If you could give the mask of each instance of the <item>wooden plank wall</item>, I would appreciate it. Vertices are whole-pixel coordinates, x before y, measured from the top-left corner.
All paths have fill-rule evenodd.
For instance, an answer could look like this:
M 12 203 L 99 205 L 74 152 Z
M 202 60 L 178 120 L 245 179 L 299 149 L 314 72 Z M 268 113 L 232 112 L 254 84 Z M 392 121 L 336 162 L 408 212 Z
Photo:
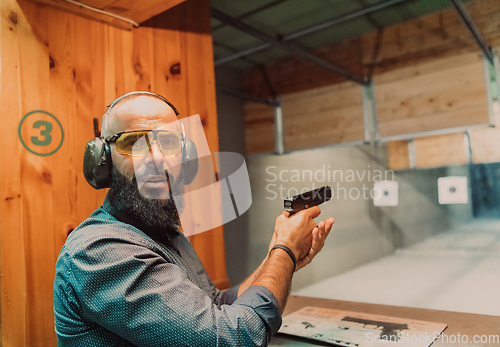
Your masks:
M 282 97 L 284 121 L 284 140 L 285 150 L 290 150 L 323 146 L 333 143 L 360 141 L 364 140 L 363 110 L 362 101 L 362 88 L 357 84 L 350 82 L 346 82 L 338 84 L 286 95 Z
M 462 132 L 416 138 L 413 141 L 413 147 L 415 163 L 415 168 L 428 168 L 455 165 L 461 165 L 469 163 L 470 154 L 466 135 Z M 409 148 L 409 141 L 405 140 L 388 142 L 389 168 L 393 170 L 406 169 L 411 168 Z
M 456 165 L 467 164 L 469 159 L 468 146 L 467 148 L 465 138 L 463 133 L 454 133 L 452 134 L 433 136 L 419 138 L 414 140 L 415 156 L 416 168 L 429 167 L 436 167 L 450 165 Z
M 319 49 L 313 53 L 360 75 L 373 76 L 379 131 L 381 137 L 488 123 L 488 109 L 481 51 L 452 8 L 393 26 L 353 39 Z M 358 129 L 355 138 L 364 139 L 360 132 L 364 119 L 355 112 L 351 112 L 350 123 L 337 128 L 344 111 L 345 100 L 337 96 L 334 88 L 343 84 L 343 79 L 297 58 L 291 57 L 261 67 L 245 71 L 243 80 L 245 91 L 256 96 L 268 97 L 274 94 L 282 96 L 284 104 L 285 148 L 290 149 L 308 148 L 308 141 L 302 141 L 294 134 L 299 134 L 305 139 L 312 139 L 317 146 L 350 141 L 345 137 L 332 135 L 338 128 L 348 133 Z M 466 154 L 463 136 L 450 135 L 434 136 L 432 141 L 418 138 L 415 142 L 417 167 L 425 167 L 463 163 Z M 500 47 L 500 1 L 477 0 L 466 4 L 467 8 L 488 44 Z M 471 141 L 474 162 L 486 162 L 500 159 L 500 149 L 494 141 L 497 129 L 471 130 Z M 409 168 L 407 141 L 397 141 L 388 145 L 390 166 L 393 169 Z M 274 147 L 261 145 L 258 137 L 247 137 L 247 153 L 273 152 Z M 312 112 L 299 124 L 297 115 L 297 105 L 308 105 Z M 434 157 L 440 147 L 443 154 L 455 149 L 461 152 L 460 158 L 453 156 Z M 314 124 L 316 119 L 325 126 L 319 133 L 307 128 L 307 124 Z M 361 99 L 346 95 L 357 109 L 361 109 Z M 260 129 L 259 118 L 252 115 L 252 129 Z M 328 104 L 330 100 L 343 100 L 337 103 L 331 102 L 326 114 L 322 105 Z M 323 94 L 324 98 L 311 98 L 308 93 Z M 287 107 L 286 99 L 292 102 L 295 107 Z M 270 125 L 270 117 L 265 120 Z M 272 141 L 266 137 L 266 143 Z
M 464 132 L 460 132 L 419 138 L 414 139 L 415 168 L 425 168 L 452 165 L 460 165 L 470 163 L 487 163 L 500 162 L 500 146 L 498 146 L 498 140 L 500 137 L 500 127 L 489 127 L 481 129 L 475 129 L 469 130 L 469 141 Z M 400 141 L 392 141 L 388 143 L 389 163 L 389 167 L 394 170 L 410 168 L 408 145 L 408 141 L 402 140 Z M 500 124 L 500 106 L 498 102 L 493 102 L 493 108 L 494 116 L 496 120 L 496 124 Z
M 284 133 L 284 150 L 291 150 L 323 146 L 333 143 L 359 141 L 364 140 L 363 114 L 362 103 L 362 88 L 351 82 L 346 82 L 287 95 L 282 96 L 282 105 L 284 117 L 283 129 Z M 247 102 L 244 105 L 246 141 L 246 150 L 248 154 L 271 152 L 275 150 L 274 110 L 271 106 Z
M 452 57 L 442 58 L 408 67 L 401 68 L 374 76 L 373 80 L 375 91 L 379 136 L 383 137 L 480 124 L 488 124 L 489 119 L 485 79 L 482 60 L 478 53 L 471 53 Z
M 492 127 L 483 129 L 475 129 L 469 132 L 470 138 L 470 143 L 472 155 L 472 163 L 485 163 L 500 162 L 500 146 L 498 145 L 500 137 L 500 101 L 494 101 L 492 107 L 493 115 L 495 127 L 493 129 Z M 496 50 L 500 49 L 498 46 Z
M 447 57 L 421 63 L 378 74 L 373 79 L 375 95 L 379 136 L 383 137 L 489 123 L 489 118 L 482 58 L 476 53 L 467 53 L 454 57 Z M 353 82 L 343 82 L 324 87 L 283 95 L 284 134 L 285 150 L 301 149 L 339 143 L 364 140 L 362 88 Z M 245 112 L 245 123 L 247 134 L 247 153 L 273 152 L 274 148 L 274 124 L 271 107 L 246 103 Z M 392 159 L 392 161 L 400 161 L 405 159 Z M 437 145 L 446 145 L 442 141 Z M 436 163 L 428 162 L 432 167 Z M 399 163 L 395 167 L 403 168 Z M 416 144 L 424 141 L 419 139 Z
M 320 48 L 310 52 L 360 76 L 372 76 L 397 69 L 442 58 L 455 56 L 465 53 L 481 53 L 476 43 L 452 7 L 448 9 L 363 35 L 363 36 Z M 244 71 L 243 82 L 245 91 L 252 95 L 268 97 L 312 89 L 345 81 L 346 80 L 311 63 L 294 56 Z M 500 46 L 500 2 L 495 0 L 475 0 L 468 2 L 465 6 L 489 46 Z
M 244 102 L 244 118 L 245 128 L 246 150 L 247 154 L 273 152 L 275 149 L 275 138 L 274 115 L 274 108 L 267 105 L 248 102 Z
M 0 142 L 3 162 L 0 168 L 0 218 L 1 320 L 2 346 L 55 346 L 52 291 L 55 261 L 67 235 L 95 209 L 102 203 L 106 191 L 95 191 L 86 182 L 82 173 L 83 154 L 86 142 L 93 137 L 93 117 L 100 118 L 108 104 L 118 96 L 133 90 L 151 90 L 166 96 L 177 106 L 183 116 L 200 114 L 211 151 L 217 151 L 218 143 L 212 45 L 208 2 L 203 0 L 189 0 L 152 19 L 143 27 L 129 31 L 122 30 L 25 0 L 2 0 L 0 4 L 0 95 L 4 136 Z M 34 110 L 45 110 L 54 115 L 60 122 L 64 131 L 64 143 L 54 155 L 38 156 L 25 149 L 20 142 L 17 129 L 23 115 Z M 219 228 L 193 237 L 192 241 L 212 278 L 218 285 L 227 285 L 224 257 L 223 230 Z M 180 62 L 181 73 L 175 76 L 170 71 L 171 66 Z
M 488 124 L 489 118 L 486 89 L 482 60 L 478 53 L 468 53 L 453 57 L 439 58 L 433 61 L 428 61 L 375 75 L 373 80 L 374 86 L 379 136 L 383 137 L 474 125 Z M 364 130 L 362 92 L 362 87 L 352 82 L 343 82 L 324 87 L 282 95 L 285 150 L 294 150 L 340 143 L 364 140 Z M 247 134 L 247 153 L 273 152 L 274 148 L 274 123 L 271 108 L 246 102 L 245 113 L 245 122 Z M 403 168 L 410 164 L 406 159 L 393 159 L 392 162 L 408 162 L 396 164 L 393 168 Z M 433 137 L 440 140 L 436 145 L 447 146 L 443 139 L 452 137 Z M 424 165 L 420 160 L 417 164 L 425 166 L 436 166 L 432 161 Z M 416 144 L 424 143 L 422 139 L 416 139 Z M 449 146 L 455 145 L 453 140 Z
M 396 25 L 384 28 L 378 31 L 361 36 L 361 46 L 362 60 L 366 75 L 371 76 L 420 63 L 432 61 L 438 58 L 452 57 L 466 53 L 480 53 L 479 47 L 451 4 L 448 9 Z M 493 0 L 476 0 L 468 2 L 464 5 L 487 44 L 493 47 L 500 45 L 500 33 L 498 29 L 500 22 L 500 2 Z
M 388 151 L 388 164 L 390 168 L 394 170 L 410 168 L 410 157 L 408 141 L 404 140 L 397 141 L 393 141 L 389 142 L 387 147 Z
M 472 163 L 487 163 L 500 162 L 500 148 L 499 144 L 500 134 L 500 128 L 490 128 L 480 129 L 474 130 L 470 132 L 470 138 L 472 157 Z
M 312 63 L 297 57 L 293 56 L 258 67 L 249 69 L 243 71 L 243 86 L 245 91 L 252 95 L 267 97 L 272 97 L 275 95 L 285 95 L 291 93 L 307 90 L 344 82 L 347 80 L 336 74 L 327 71 Z M 343 68 L 361 77 L 364 72 L 361 51 L 361 38 L 356 38 L 348 40 L 312 51 L 311 53 L 325 60 Z
M 291 150 L 323 146 L 333 143 L 359 141 L 364 140 L 362 93 L 362 88 L 351 82 L 342 83 L 301 92 L 284 95 L 282 99 L 283 115 L 284 113 L 283 132 L 285 150 Z M 274 152 L 275 146 L 274 109 L 270 106 L 248 102 L 244 103 L 246 150 L 247 154 Z

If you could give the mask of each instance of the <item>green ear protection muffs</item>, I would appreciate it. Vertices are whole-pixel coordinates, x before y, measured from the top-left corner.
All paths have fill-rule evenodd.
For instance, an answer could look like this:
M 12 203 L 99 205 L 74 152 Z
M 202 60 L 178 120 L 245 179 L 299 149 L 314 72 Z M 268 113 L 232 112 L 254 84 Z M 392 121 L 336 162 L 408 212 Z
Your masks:
M 112 167 L 111 152 L 109 144 L 101 137 L 96 137 L 87 143 L 84 155 L 83 172 L 87 181 L 93 188 L 98 189 L 109 188 L 112 180 Z M 194 180 L 198 172 L 198 156 L 196 147 L 194 142 L 184 136 L 184 140 L 182 146 L 182 166 L 180 175 L 183 177 L 184 185 L 190 185 Z M 140 91 L 138 92 L 130 92 L 118 98 L 112 102 L 108 108 L 108 111 L 124 99 L 134 95 L 150 95 L 160 99 L 169 105 L 174 111 L 177 117 L 179 113 L 175 106 L 162 96 L 151 92 Z

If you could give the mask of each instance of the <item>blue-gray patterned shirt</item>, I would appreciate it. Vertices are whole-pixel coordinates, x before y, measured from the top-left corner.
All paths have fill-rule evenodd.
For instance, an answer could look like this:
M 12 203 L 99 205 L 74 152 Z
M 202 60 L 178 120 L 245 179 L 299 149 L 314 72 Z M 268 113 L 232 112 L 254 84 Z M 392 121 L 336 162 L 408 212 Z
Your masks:
M 97 347 L 124 346 L 255 346 L 267 345 L 271 336 L 278 330 L 282 323 L 277 299 L 266 287 L 252 286 L 238 297 L 236 287 L 223 291 L 217 291 L 188 239 L 181 233 L 167 245 L 155 240 L 137 227 L 123 221 L 106 198 L 103 205 L 69 235 L 57 261 L 54 288 L 55 327 L 59 346 Z

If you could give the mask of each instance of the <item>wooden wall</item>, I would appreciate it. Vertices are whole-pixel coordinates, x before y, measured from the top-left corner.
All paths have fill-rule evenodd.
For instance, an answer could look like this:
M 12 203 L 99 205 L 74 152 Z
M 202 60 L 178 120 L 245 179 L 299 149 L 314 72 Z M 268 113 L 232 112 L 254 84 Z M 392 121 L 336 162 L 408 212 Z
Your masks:
M 500 127 L 490 128 L 472 130 L 470 133 L 470 140 L 472 156 L 472 163 L 485 163 L 500 162 L 500 148 L 499 144 L 500 134 Z M 500 113 L 497 113 L 498 116 Z
M 209 3 L 203 0 L 189 0 L 154 18 L 138 29 L 126 31 L 24 0 L 2 0 L 0 4 L 0 97 L 4 135 L 0 142 L 3 163 L 0 167 L 0 212 L 1 320 L 2 346 L 55 346 L 52 291 L 55 261 L 67 235 L 102 203 L 106 191 L 95 191 L 86 182 L 82 173 L 83 152 L 87 141 L 93 137 L 93 117 L 100 119 L 107 105 L 118 96 L 133 90 L 150 90 L 166 96 L 177 106 L 183 116 L 200 114 L 211 150 L 217 152 L 218 144 L 212 45 L 210 30 Z M 52 155 L 40 156 L 29 152 L 21 143 L 18 133 L 18 127 L 23 116 L 33 110 L 44 110 L 55 116 L 61 124 L 64 131 L 64 140 L 59 150 Z M 227 285 L 224 258 L 223 231 L 221 227 L 194 237 L 192 241 L 212 278 L 220 285 Z M 180 74 L 171 74 L 171 66 L 180 62 Z M 54 120 L 54 142 L 62 137 Z M 28 130 L 22 130 L 23 137 Z
M 411 164 L 410 163 L 410 153 L 408 141 L 404 140 L 399 140 L 397 141 L 393 141 L 389 142 L 387 147 L 388 153 L 388 166 L 393 170 L 410 168 Z
M 467 164 L 469 159 L 468 147 L 466 145 L 465 137 L 463 133 L 453 133 L 451 134 L 425 137 L 419 138 L 414 140 L 415 160 L 416 167 L 420 168 L 425 167 L 437 167 L 442 166 Z
M 489 118 L 486 87 L 483 69 L 483 61 L 478 53 L 466 53 L 452 57 L 444 57 L 381 73 L 373 78 L 379 137 L 385 137 L 453 128 L 489 124 Z M 352 82 L 343 82 L 336 84 L 288 94 L 282 96 L 285 150 L 294 150 L 364 140 L 364 131 L 362 87 Z M 272 108 L 248 102 L 245 108 L 245 117 L 247 153 L 274 152 L 274 121 Z M 389 145 L 391 168 L 409 168 L 408 158 L 394 158 L 396 147 L 400 147 L 401 141 L 393 145 Z M 436 145 L 443 149 L 447 144 L 444 139 L 450 139 L 450 136 L 432 137 L 437 141 Z M 450 159 L 449 164 L 463 163 L 463 160 L 455 161 L 449 156 L 444 156 L 442 163 L 446 163 L 446 158 Z M 419 166 L 436 166 L 435 162 L 424 163 L 418 161 Z M 417 147 L 424 143 L 424 139 L 415 139 Z M 451 141 L 450 146 L 454 145 L 457 141 Z
M 458 132 L 447 134 L 417 138 L 415 138 L 413 144 L 416 168 L 424 168 L 454 165 L 460 165 L 470 163 L 487 163 L 500 162 L 500 146 L 498 146 L 498 140 L 500 137 L 500 126 L 469 130 L 468 138 L 464 132 Z M 398 141 L 392 141 L 388 143 L 389 167 L 394 170 L 401 169 L 407 169 L 411 167 L 410 163 L 409 146 L 407 139 Z M 493 109 L 497 125 L 500 118 L 500 107 L 498 102 L 494 102 Z
M 379 136 L 384 137 L 459 127 L 489 124 L 489 117 L 481 51 L 452 8 L 410 21 L 388 27 L 361 37 L 318 49 L 313 53 L 360 75 L 373 77 Z M 298 149 L 364 139 L 361 92 L 361 87 L 296 57 L 291 57 L 243 72 L 245 92 L 258 96 L 268 97 L 274 94 L 282 96 L 283 104 L 285 149 Z M 414 139 L 416 167 L 428 167 L 468 163 L 469 156 L 463 133 Z M 500 47 L 500 2 L 489 0 L 476 0 L 467 4 L 467 8 L 487 43 L 495 47 Z M 272 133 L 266 134 L 265 141 L 259 142 L 264 122 L 267 130 L 273 126 L 270 110 L 259 115 L 246 111 L 245 118 L 247 133 L 255 136 L 247 136 L 247 153 L 270 152 L 274 150 Z M 496 144 L 497 129 L 484 129 L 470 131 L 473 162 L 488 162 L 500 160 L 500 148 Z M 408 141 L 389 142 L 389 164 L 392 169 L 410 168 Z M 257 110 L 259 107 L 247 105 L 246 110 Z
M 245 130 L 246 152 L 247 154 L 271 152 L 275 151 L 275 137 L 274 116 L 274 112 L 273 108 L 267 105 L 249 102 L 244 102 L 244 124 Z
M 372 76 L 397 69 L 445 57 L 451 57 L 465 53 L 480 52 L 476 43 L 451 5 L 449 9 L 385 28 L 359 37 L 320 48 L 310 52 L 360 76 Z M 258 96 L 269 97 L 275 95 L 282 95 L 343 82 L 344 78 L 297 57 L 292 56 L 284 59 L 244 71 L 243 80 L 244 88 L 247 93 Z M 475 0 L 468 2 L 465 6 L 489 46 L 500 46 L 500 2 L 495 0 Z
M 282 97 L 284 121 L 284 142 L 286 150 L 290 150 L 322 146 L 335 143 L 358 141 L 364 140 L 363 112 L 362 99 L 362 89 L 359 85 L 349 82 L 339 84 L 286 95 Z
M 291 150 L 323 146 L 333 143 L 360 141 L 364 140 L 363 114 L 362 103 L 362 88 L 350 81 L 330 86 L 318 88 L 307 91 L 288 94 L 282 97 L 282 104 L 284 119 L 283 129 L 284 133 L 284 144 L 285 150 Z M 244 107 L 246 143 L 246 152 L 249 154 L 271 152 L 275 151 L 274 109 L 270 106 L 249 102 L 245 102 Z
M 470 53 L 451 57 L 439 58 L 435 60 L 417 64 L 376 75 L 373 79 L 377 112 L 379 136 L 383 137 L 480 124 L 488 124 L 489 120 L 486 87 L 482 60 L 478 53 Z

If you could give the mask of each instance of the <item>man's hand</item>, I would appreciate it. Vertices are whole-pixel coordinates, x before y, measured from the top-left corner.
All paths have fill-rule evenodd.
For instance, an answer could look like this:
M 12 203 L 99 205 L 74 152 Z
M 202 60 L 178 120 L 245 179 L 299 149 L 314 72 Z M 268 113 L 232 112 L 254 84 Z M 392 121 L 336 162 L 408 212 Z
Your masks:
M 297 271 L 310 263 L 315 256 L 321 251 L 324 245 L 326 239 L 332 227 L 334 222 L 334 218 L 329 218 L 325 220 L 320 222 L 317 227 L 312 230 L 312 243 L 311 247 L 308 252 L 304 257 L 297 259 Z M 273 236 L 269 246 L 269 252 L 276 243 L 276 233 L 273 233 Z M 288 217 L 289 213 L 285 211 L 282 214 Z
M 307 255 L 302 258 L 297 260 L 297 271 L 310 263 L 315 256 L 320 252 L 324 245 L 326 239 L 332 227 L 334 222 L 334 218 L 329 218 L 324 221 L 321 221 L 316 228 L 313 229 L 312 234 L 312 245 Z
M 278 302 L 282 314 L 286 305 L 286 301 L 290 291 L 291 279 L 294 270 L 301 268 L 310 263 L 313 258 L 322 248 L 326 238 L 334 222 L 333 218 L 322 221 L 317 226 L 313 219 L 321 213 L 319 207 L 315 206 L 301 211 L 291 216 L 285 210 L 276 220 L 275 229 L 269 250 L 276 244 L 281 244 L 287 246 L 294 254 L 297 260 L 297 265 L 296 269 L 292 268 L 289 256 L 283 251 L 274 251 L 271 255 L 269 252 L 261 265 L 240 287 L 238 291 L 238 296 L 247 288 L 252 285 L 259 285 L 271 290 Z
M 291 249 L 297 259 L 301 259 L 307 255 L 312 245 L 313 237 L 312 232 L 316 225 L 313 219 L 321 213 L 319 207 L 315 206 L 311 208 L 303 210 L 291 216 L 285 210 L 281 215 L 277 217 L 275 227 L 275 240 L 274 244 L 283 244 Z

